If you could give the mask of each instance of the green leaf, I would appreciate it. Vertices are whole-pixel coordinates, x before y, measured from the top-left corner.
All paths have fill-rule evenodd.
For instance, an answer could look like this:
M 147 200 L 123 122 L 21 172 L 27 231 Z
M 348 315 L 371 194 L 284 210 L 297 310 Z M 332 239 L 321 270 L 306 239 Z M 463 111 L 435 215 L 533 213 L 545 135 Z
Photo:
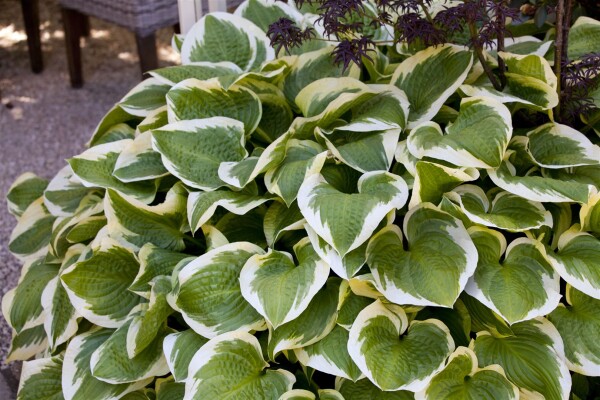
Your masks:
M 422 122 L 429 121 L 438 111 L 444 103 L 464 81 L 472 65 L 472 53 L 454 45 L 444 45 L 426 49 L 403 61 L 395 71 L 390 83 L 405 91 L 411 106 L 410 113 L 408 117 L 409 122 L 408 127 L 413 128 Z
M 423 122 L 410 132 L 407 143 L 410 153 L 416 158 L 430 157 L 448 162 L 460 167 L 487 168 L 495 168 L 500 166 L 512 134 L 511 116 L 509 110 L 502 104 L 488 97 L 469 97 L 462 100 L 458 117 L 452 125 L 447 126 L 444 135 L 438 123 L 432 122 Z
M 43 195 L 44 191 L 48 185 L 48 181 L 30 172 L 26 172 L 18 177 L 17 178 L 8 189 L 6 196 L 8 209 L 11 214 L 18 218 L 24 213 L 28 206 Z
M 590 231 L 599 234 L 600 232 L 600 193 L 590 196 L 588 203 L 582 205 L 580 211 L 580 221 L 582 225 L 582 231 Z
M 252 22 L 265 32 L 269 30 L 269 25 L 275 22 L 280 18 L 287 18 L 297 22 L 300 22 L 303 18 L 301 14 L 294 8 L 285 3 L 265 0 L 249 0 L 244 2 L 235 10 L 234 15 L 242 17 Z
M 156 400 L 179 400 L 184 398 L 185 392 L 185 384 L 181 383 L 173 382 L 174 381 L 166 379 L 157 379 L 155 386 L 156 388 Z
M 552 216 L 541 203 L 528 200 L 511 193 L 494 189 L 495 195 L 490 205 L 490 199 L 480 187 L 473 185 L 462 185 L 443 196 L 455 202 L 472 223 L 514 232 L 521 232 L 540 228 L 544 226 L 552 226 Z
M 403 227 L 408 243 L 408 250 L 404 249 L 402 233 L 397 225 L 387 226 L 372 237 L 367 248 L 367 262 L 373 275 L 377 289 L 389 300 L 397 304 L 429 305 L 448 307 L 452 306 L 467 283 L 468 278 L 474 273 L 477 262 L 477 251 L 467 231 L 459 220 L 427 203 L 423 203 L 406 214 Z
M 79 313 L 74 308 L 70 301 L 67 293 L 58 276 L 48 282 L 41 296 L 41 303 L 45 311 L 46 315 L 44 322 L 44 327 L 49 340 L 49 347 L 53 350 L 63 343 L 64 343 L 77 333 Z
M 28 360 L 37 355 L 41 354 L 48 349 L 48 342 L 46 333 L 43 325 L 38 325 L 31 328 L 22 330 L 19 334 L 13 332 L 10 348 L 6 357 L 6 363 L 17 361 L 23 361 Z
M 600 258 L 600 240 L 589 233 L 581 232 L 579 224 L 575 224 L 561 235 L 558 242 L 558 252 L 548 252 L 549 260 L 553 267 L 565 281 L 572 285 L 573 287 L 594 298 L 600 299 L 600 268 L 598 268 L 598 261 Z
M 514 333 L 508 323 L 500 316 L 489 308 L 484 305 L 478 300 L 463 292 L 460 297 L 460 299 L 466 307 L 471 318 L 471 331 L 474 332 L 486 331 L 491 332 L 494 337 L 505 337 L 514 336 Z
M 415 166 L 415 170 L 416 174 L 411 198 L 409 204 L 409 210 L 422 203 L 427 202 L 435 204 L 439 204 L 444 194 L 464 182 L 475 180 L 479 178 L 479 172 L 474 168 L 453 168 L 432 162 L 418 161 Z
M 175 122 L 152 132 L 153 148 L 161 154 L 163 163 L 167 170 L 180 179 L 187 185 L 199 189 L 210 191 L 225 185 L 217 173 L 221 163 L 227 161 L 240 161 L 249 155 L 244 147 L 245 142 L 242 122 L 224 117 L 214 117 L 212 118 Z
M 133 141 L 123 147 L 115 163 L 114 168 L 113 175 L 123 183 L 151 180 L 168 175 L 168 172 L 162 163 L 160 154 L 152 149 L 152 135 L 149 130 L 137 136 Z
M 415 395 L 411 392 L 402 390 L 398 391 L 383 391 L 369 381 L 369 379 L 362 379 L 356 382 L 344 379 L 336 379 L 336 388 L 343 396 L 345 400 L 362 400 L 366 399 L 373 400 L 413 400 Z
M 344 329 L 349 330 L 360 311 L 373 302 L 373 299 L 357 295 L 351 290 L 347 290 L 346 295 L 342 298 L 336 323 L 344 328 Z
M 596 53 L 600 52 L 600 22 L 589 17 L 579 17 L 569 30 L 568 41 L 568 58 L 571 60 L 575 60 L 588 53 Z
M 171 85 L 162 84 L 158 79 L 152 77 L 142 81 L 127 93 L 120 101 L 118 105 L 129 114 L 140 117 L 145 117 L 166 104 L 165 96 L 171 87 Z
M 52 230 L 56 217 L 50 214 L 41 197 L 30 204 L 25 211 L 12 231 L 8 243 L 8 250 L 14 255 L 23 260 L 36 258 L 46 253 L 46 248 L 50 242 L 52 234 Z
M 185 266 L 178 274 L 179 288 L 175 294 L 176 304 L 182 314 L 184 319 L 193 330 L 205 337 L 212 338 L 222 333 L 233 331 L 247 331 L 264 329 L 264 320 L 242 296 L 239 278 L 242 268 L 248 259 L 255 254 L 264 254 L 263 250 L 256 245 L 246 242 L 236 242 L 219 247 L 204 254 Z M 204 301 L 197 301 L 200 297 Z
M 406 314 L 400 307 L 391 305 L 387 307 L 378 300 L 360 312 L 350 331 L 348 349 L 350 355 L 361 371 L 379 388 L 386 391 L 394 391 L 401 390 L 418 391 L 423 389 L 435 374 L 443 368 L 445 359 L 454 350 L 454 342 L 446 326 L 438 320 L 414 321 L 409 325 Z M 418 364 L 414 364 L 410 360 L 418 360 Z
M 479 399 L 510 400 L 519 400 L 519 390 L 506 377 L 501 367 L 495 366 L 490 366 L 483 368 L 478 368 L 477 357 L 473 351 L 465 347 L 459 347 L 450 357 L 444 369 L 436 375 L 425 389 L 415 395 L 415 400 L 422 400 Z
M 268 245 L 272 248 L 276 242 L 280 239 L 283 234 L 290 231 L 303 229 L 304 219 L 296 203 L 292 203 L 288 208 L 283 202 L 275 201 L 269 206 L 264 218 L 264 232 Z
M 245 71 L 256 69 L 264 62 L 273 59 L 275 55 L 273 49 L 269 44 L 269 40 L 264 32 L 250 21 L 235 15 L 222 12 L 213 12 L 200 19 L 186 35 L 181 50 L 182 63 L 187 65 L 191 62 L 204 61 L 218 62 L 229 61 L 235 64 Z
M 326 282 L 329 275 L 329 266 L 316 254 L 308 238 L 304 238 L 294 246 L 298 266 L 291 254 L 270 249 L 266 254 L 257 254 L 249 258 L 240 272 L 240 283 L 242 295 L 266 320 L 274 329 L 296 318 L 307 308 L 309 303 Z
M 186 382 L 186 400 L 210 398 L 219 399 L 257 399 L 261 398 L 270 399 L 276 399 L 291 388 L 296 380 L 292 374 L 284 369 L 272 370 L 263 358 L 261 348 L 257 339 L 248 333 L 242 332 L 228 332 L 213 338 L 196 353 L 190 364 L 189 378 Z
M 163 349 L 172 375 L 176 382 L 185 382 L 188 376 L 188 369 L 191 361 L 194 355 L 208 340 L 194 332 L 191 328 L 184 331 L 170 334 L 165 337 L 163 343 Z
M 170 189 L 163 203 L 151 206 L 142 203 L 128 196 L 120 194 L 116 191 L 108 190 L 105 200 L 105 212 L 108 223 L 107 228 L 111 237 L 128 243 L 136 248 L 140 248 L 148 242 L 162 248 L 174 250 L 181 250 L 185 248 L 184 240 L 187 221 L 186 209 L 187 197 L 187 192 L 182 184 L 178 183 Z
M 499 338 L 485 331 L 479 332 L 473 348 L 481 367 L 497 364 L 503 368 L 508 379 L 520 388 L 525 397 L 542 397 L 548 400 L 564 400 L 568 399 L 571 386 L 571 377 L 564 361 L 564 352 L 562 340 L 556 328 L 543 317 L 511 325 L 514 336 Z
M 129 313 L 143 298 L 128 290 L 139 269 L 139 264 L 133 252 L 109 239 L 103 243 L 101 248 L 95 251 L 91 258 L 76 263 L 65 269 L 60 276 L 71 301 L 77 312 L 90 321 L 97 325 L 108 328 L 116 328 L 120 326 L 127 320 Z
M 50 182 L 44 192 L 44 204 L 52 215 L 59 217 L 67 217 L 72 215 L 78 207 L 83 197 L 91 191 L 80 183 L 78 178 L 75 177 L 70 166 L 67 165 L 60 170 Z
M 172 332 L 171 328 L 161 327 L 158 331 L 157 335 L 146 348 L 134 357 L 129 358 L 127 348 L 127 336 L 132 322 L 129 321 L 112 333 L 92 354 L 90 360 L 90 366 L 93 376 L 105 382 L 113 384 L 138 382 L 150 378 L 163 375 L 169 372 L 165 357 L 162 351 L 162 346 L 163 338 L 168 334 Z
M 167 94 L 168 117 L 170 123 L 183 120 L 190 120 L 214 117 L 225 117 L 238 120 L 243 123 L 244 131 L 247 137 L 257 128 L 262 115 L 262 108 L 260 100 L 254 92 L 242 86 L 234 85 L 225 90 L 217 80 L 202 81 L 195 79 L 187 79 L 174 86 Z
M 200 80 L 208 80 L 213 78 L 231 75 L 241 75 L 243 71 L 234 63 L 227 61 L 212 62 L 208 61 L 202 62 L 192 62 L 185 65 L 179 65 L 156 69 L 148 72 L 153 77 L 162 83 L 174 86 L 178 83 L 187 79 L 194 78 Z
M 18 392 L 17 396 L 17 400 L 36 400 L 42 398 L 48 400 L 64 400 L 61 384 L 61 378 L 63 362 L 62 357 L 58 357 L 43 358 L 31 361 L 27 361 L 23 363 Z
M 566 362 L 570 370 L 588 376 L 598 376 L 600 372 L 600 344 L 597 339 L 597 334 L 600 330 L 600 300 L 588 296 L 567 284 L 566 293 L 567 306 L 562 304 L 549 314 L 548 318 L 557 329 L 564 342 Z
M 300 188 L 298 196 L 298 204 L 301 211 L 311 228 L 343 257 L 351 251 L 366 242 L 382 219 L 391 211 L 403 207 L 407 200 L 408 194 L 408 189 L 403 179 L 388 172 L 375 171 L 364 174 L 358 181 L 358 193 L 348 194 L 340 192 L 327 182 L 323 176 L 319 174 L 313 175 L 306 179 Z
M 116 140 L 119 140 L 127 138 L 133 138 L 133 129 L 130 128 L 131 136 L 123 137 L 123 133 L 125 133 L 127 124 L 135 124 L 139 122 L 141 118 L 133 116 L 128 113 L 116 104 L 102 119 L 95 129 L 89 142 L 89 147 L 90 147 Z M 119 129 L 115 129 L 116 125 L 122 127 Z
M 133 282 L 129 288 L 129 290 L 137 293 L 143 296 L 151 292 L 151 283 L 154 278 L 161 276 L 171 276 L 175 266 L 181 261 L 190 257 L 189 255 L 170 250 L 160 248 L 150 243 L 146 243 L 139 251 L 138 256 L 140 264 L 139 270 Z

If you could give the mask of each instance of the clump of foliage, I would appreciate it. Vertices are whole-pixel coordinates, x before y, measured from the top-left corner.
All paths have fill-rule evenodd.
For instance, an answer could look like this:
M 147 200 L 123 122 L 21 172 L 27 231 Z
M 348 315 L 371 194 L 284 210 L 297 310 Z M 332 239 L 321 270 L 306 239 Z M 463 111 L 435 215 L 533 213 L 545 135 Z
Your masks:
M 15 181 L 8 194 L 9 209 L 18 219 L 8 247 L 24 264 L 19 285 L 4 296 L 2 310 L 14 333 L 9 360 L 25 360 L 18 399 L 411 399 L 582 399 L 600 394 L 600 159 L 597 88 L 577 94 L 578 81 L 596 82 L 598 68 L 589 53 L 600 53 L 600 22 L 581 16 L 570 29 L 565 75 L 558 78 L 552 68 L 554 42 L 529 35 L 538 28 L 506 25 L 512 33 L 502 49 L 439 43 L 435 46 L 394 40 L 394 24 L 416 10 L 408 7 L 375 24 L 338 15 L 336 23 L 309 7 L 262 0 L 247 0 L 234 14 L 214 13 L 203 17 L 185 37 L 175 37 L 183 65 L 159 69 L 129 92 L 99 123 L 85 152 L 72 158 L 50 183 L 28 172 Z M 562 83 L 587 110 L 567 125 L 553 112 L 567 92 L 556 92 Z M 347 33 L 361 25 L 375 45 L 357 36 L 337 49 L 322 32 L 340 21 Z M 383 3 L 331 1 L 329 7 L 352 7 L 375 20 Z M 450 10 L 435 2 L 417 3 L 433 19 Z M 274 50 L 268 35 L 285 38 Z M 490 82 L 489 71 L 501 82 L 498 88 Z

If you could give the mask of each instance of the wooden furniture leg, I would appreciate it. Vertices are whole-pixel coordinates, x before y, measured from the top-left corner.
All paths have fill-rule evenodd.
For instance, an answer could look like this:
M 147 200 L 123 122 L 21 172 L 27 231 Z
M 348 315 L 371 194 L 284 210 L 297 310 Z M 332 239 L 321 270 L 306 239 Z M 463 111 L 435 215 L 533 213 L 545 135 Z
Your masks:
M 62 7 L 61 9 L 65 38 L 65 42 L 70 79 L 71 86 L 74 88 L 80 88 L 83 84 L 83 80 L 81 56 L 80 38 L 82 33 L 82 20 L 86 17 L 78 11 Z
M 39 24 L 39 5 L 38 0 L 21 0 L 22 9 L 27 39 L 30 62 L 31 68 L 34 73 L 40 73 L 43 69 L 43 63 Z
M 142 75 L 142 79 L 144 79 L 144 73 L 151 70 L 158 68 L 158 57 L 157 53 L 155 37 L 155 33 L 152 33 L 146 36 L 142 36 L 136 33 L 136 41 L 140 62 L 140 66 Z

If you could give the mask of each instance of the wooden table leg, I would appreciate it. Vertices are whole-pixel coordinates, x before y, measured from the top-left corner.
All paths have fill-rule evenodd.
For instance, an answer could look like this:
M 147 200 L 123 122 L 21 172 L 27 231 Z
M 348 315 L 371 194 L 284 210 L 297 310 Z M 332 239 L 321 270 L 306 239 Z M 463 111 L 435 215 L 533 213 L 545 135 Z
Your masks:
M 39 24 L 39 13 L 38 0 L 21 0 L 22 9 L 27 37 L 28 46 L 31 68 L 34 73 L 40 73 L 43 69 L 43 63 Z
M 83 84 L 83 79 L 80 42 L 82 31 L 82 20 L 85 16 L 76 10 L 61 7 L 62 18 L 65 36 L 65 43 L 71 86 L 74 88 L 80 88 Z
M 140 60 L 140 65 L 142 76 L 142 80 L 144 77 L 144 73 L 148 71 L 153 70 L 158 68 L 158 58 L 155 37 L 155 33 L 151 33 L 150 35 L 142 36 L 136 33 L 136 42 L 139 56 Z

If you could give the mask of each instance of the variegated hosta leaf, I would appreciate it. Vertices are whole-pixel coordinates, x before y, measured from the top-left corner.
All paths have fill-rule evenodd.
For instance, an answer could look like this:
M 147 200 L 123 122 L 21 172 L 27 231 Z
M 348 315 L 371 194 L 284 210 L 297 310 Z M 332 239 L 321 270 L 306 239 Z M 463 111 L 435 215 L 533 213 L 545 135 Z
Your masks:
M 161 276 L 170 276 L 175 266 L 183 259 L 190 257 L 186 254 L 160 248 L 150 243 L 146 243 L 139 251 L 138 255 L 140 266 L 138 273 L 130 287 L 129 290 L 144 296 L 151 291 L 151 281 L 155 278 Z
M 48 337 L 50 349 L 54 350 L 59 345 L 65 342 L 77 333 L 78 325 L 77 321 L 80 316 L 71 303 L 67 293 L 58 276 L 49 281 L 42 294 L 41 303 L 47 314 L 44 323 L 44 327 Z
M 229 61 L 235 64 L 244 71 L 256 70 L 263 62 L 273 59 L 275 55 L 273 49 L 269 44 L 269 40 L 264 32 L 249 20 L 230 14 L 222 12 L 213 12 L 200 19 L 186 35 L 181 50 L 182 63 L 187 65 L 191 62 L 204 61 L 218 62 Z
M 165 323 L 168 317 L 173 311 L 167 301 L 167 296 L 172 289 L 171 278 L 166 276 L 161 276 L 154 279 L 150 284 L 152 288 L 148 303 L 142 303 L 138 306 L 130 320 L 131 322 L 126 336 L 127 352 L 129 358 L 134 358 L 146 349 L 155 340 L 160 329 Z
M 353 360 L 362 372 L 379 388 L 386 391 L 406 390 L 413 391 L 418 391 L 424 388 L 434 375 L 443 368 L 445 359 L 454 349 L 454 342 L 447 327 L 438 320 L 414 321 L 409 325 L 407 317 L 403 309 L 393 305 L 388 307 L 378 300 L 360 312 L 350 331 L 348 346 L 349 353 Z M 418 368 L 414 368 L 413 360 L 418 360 Z
M 501 103 L 518 103 L 526 106 L 524 108 L 531 108 L 535 110 L 548 110 L 554 107 L 558 104 L 558 96 L 555 90 L 547 84 L 536 79 L 515 74 L 506 73 L 510 80 L 510 85 L 505 88 L 503 92 L 497 90 L 490 86 L 462 85 L 459 90 L 469 97 L 489 97 Z
M 477 356 L 480 366 L 485 367 L 495 364 L 500 365 L 511 382 L 518 386 L 525 398 L 543 398 L 549 400 L 568 400 L 571 387 L 571 376 L 564 360 L 564 351 L 562 339 L 554 326 L 544 318 L 538 318 L 512 325 L 513 336 L 498 337 L 486 331 L 479 332 L 472 348 Z
M 293 389 L 281 395 L 278 399 L 279 400 L 316 400 L 316 397 L 314 393 L 310 391 L 303 389 Z
M 592 18 L 583 16 L 578 18 L 569 31 L 568 40 L 568 58 L 571 60 L 575 60 L 588 53 L 596 53 L 600 52 L 600 22 Z
M 470 331 L 474 332 L 487 331 L 491 333 L 495 337 L 502 337 L 515 336 L 509 325 L 503 318 L 476 299 L 463 292 L 460 297 L 460 299 L 465 306 L 470 316 L 471 322 L 471 327 Z
M 130 311 L 143 299 L 128 289 L 139 270 L 139 263 L 132 251 L 111 240 L 106 240 L 101 248 L 95 251 L 91 258 L 76 263 L 65 269 L 61 274 L 61 279 L 71 301 L 78 313 L 95 324 L 107 328 L 116 328 L 122 325 L 127 318 Z
M 48 349 L 48 342 L 46 333 L 43 325 L 41 324 L 31 328 L 25 329 L 19 333 L 13 332 L 10 348 L 6 357 L 6 362 L 8 363 L 14 361 L 24 361 L 42 353 Z
M 271 143 L 286 132 L 289 128 L 294 118 L 293 112 L 282 91 L 275 85 L 260 81 L 254 81 L 244 84 L 255 92 L 261 101 L 262 107 L 262 114 L 261 119 L 252 137 L 267 144 Z
M 371 273 L 367 273 L 353 277 L 348 281 L 350 288 L 354 294 L 372 299 L 377 299 L 385 296 L 381 293 L 380 293 L 376 287 L 373 275 Z
M 269 365 L 263 358 L 260 345 L 257 338 L 246 332 L 228 332 L 213 338 L 196 353 L 190 364 L 189 375 L 187 380 L 184 400 L 191 400 L 208 398 L 221 399 L 229 398 L 234 399 L 276 399 L 291 388 L 296 380 L 293 374 L 283 369 L 274 370 L 268 369 Z
M 355 381 L 359 379 L 362 374 L 356 365 L 352 360 L 348 352 L 348 344 L 349 332 L 341 326 L 336 326 L 327 336 L 314 344 L 294 350 L 296 356 L 302 365 L 307 366 L 328 374 L 341 377 Z
M 489 168 L 495 168 L 500 166 L 512 134 L 511 114 L 506 106 L 488 97 L 469 97 L 462 100 L 458 117 L 452 125 L 447 126 L 444 134 L 438 124 L 434 122 L 424 122 L 411 131 L 407 143 L 410 153 L 417 158 L 430 157 L 448 162 L 460 167 Z
M 371 91 L 369 86 L 358 79 L 353 77 L 326 77 L 312 82 L 303 87 L 294 99 L 294 103 L 299 109 L 303 116 L 309 118 L 319 115 L 329 107 L 330 103 L 345 93 L 358 93 Z
M 552 226 L 552 214 L 545 209 L 541 203 L 531 201 L 509 192 L 497 191 L 491 203 L 484 191 L 480 187 L 473 185 L 463 185 L 444 195 L 458 205 L 463 213 L 474 223 L 486 226 L 514 232 L 526 231 L 544 226 Z
M 415 395 L 415 399 L 420 400 L 480 399 L 501 400 L 519 400 L 519 390 L 506 377 L 502 368 L 494 365 L 479 369 L 477 358 L 473 351 L 465 347 L 459 347 L 450 357 L 444 369 L 436 375 L 425 389 Z
M 402 62 L 393 75 L 390 83 L 395 85 L 405 92 L 411 106 L 408 118 L 409 122 L 408 127 L 413 128 L 422 122 L 429 121 L 438 111 L 444 103 L 464 81 L 472 65 L 472 53 L 463 48 L 453 45 L 446 45 L 435 47 L 431 47 L 418 53 Z
M 262 108 L 260 100 L 255 93 L 242 86 L 233 86 L 225 90 L 217 80 L 202 81 L 195 79 L 188 79 L 177 84 L 167 93 L 168 117 L 170 123 L 185 120 L 201 119 L 220 116 L 234 119 L 243 123 L 244 131 L 247 137 L 255 130 L 261 118 Z
M 367 262 L 372 272 L 377 288 L 388 300 L 398 304 L 428 305 L 448 307 L 452 306 L 467 283 L 468 278 L 474 273 L 477 262 L 477 251 L 465 228 L 459 220 L 427 203 L 408 211 L 405 217 L 403 229 L 408 243 L 408 250 L 404 249 L 402 233 L 397 225 L 391 225 L 381 230 L 371 239 L 367 248 Z
M 105 212 L 108 223 L 107 228 L 111 237 L 125 242 L 137 248 L 141 248 L 144 244 L 151 243 L 162 248 L 174 250 L 183 250 L 185 246 L 184 240 L 185 236 L 183 232 L 187 229 L 187 217 L 186 213 L 187 191 L 181 183 L 177 183 L 168 192 L 165 199 L 160 205 L 149 206 L 138 201 L 131 197 L 120 194 L 116 191 L 108 190 L 105 199 Z
M 574 181 L 562 180 L 531 174 L 524 176 L 518 176 L 514 167 L 508 160 L 504 160 L 498 169 L 489 169 L 488 172 L 490 178 L 495 185 L 509 192 L 529 200 L 539 202 L 571 202 L 586 203 L 590 194 L 597 191 L 591 184 Z
M 414 318 L 418 320 L 437 319 L 444 323 L 448 328 L 456 345 L 459 346 L 468 346 L 471 340 L 472 321 L 468 310 L 463 301 L 459 298 L 455 303 L 453 308 L 425 307 L 418 310 Z M 408 312 L 409 309 L 405 308 Z
M 198 231 L 202 226 L 208 222 L 215 212 L 218 206 L 225 208 L 226 210 L 235 214 L 242 215 L 268 201 L 272 198 L 245 191 L 231 191 L 227 189 L 222 189 L 209 192 L 191 192 L 188 197 L 187 212 L 190 226 L 193 232 Z
M 566 295 L 567 305 L 562 304 L 549 314 L 548 318 L 557 329 L 564 342 L 566 361 L 570 370 L 588 376 L 600 376 L 600 343 L 597 339 L 598 332 L 600 332 L 600 300 L 588 296 L 567 284 Z
M 124 139 L 122 132 L 114 132 L 114 126 L 123 126 L 129 124 L 137 124 L 141 119 L 140 117 L 136 117 L 131 115 L 117 105 L 114 105 L 107 113 L 96 127 L 92 136 L 88 144 L 91 147 L 101 144 L 111 142 L 111 141 Z M 132 136 L 127 138 L 133 138 L 133 129 L 130 128 L 132 132 Z M 123 128 L 118 130 L 123 131 Z
M 165 96 L 171 87 L 171 85 L 165 84 L 153 77 L 144 80 L 137 85 L 126 94 L 120 101 L 118 105 L 129 114 L 140 117 L 145 117 L 157 109 L 164 106 L 166 102 Z
M 540 126 L 533 130 L 527 133 L 527 150 L 530 155 L 537 165 L 547 168 L 558 168 L 573 167 L 587 165 L 595 165 L 600 163 L 600 147 L 594 144 L 582 133 L 566 125 L 555 123 L 549 123 Z
M 17 218 L 22 215 L 31 203 L 38 199 L 43 195 L 44 191 L 48 185 L 48 181 L 30 172 L 19 175 L 9 188 L 6 194 L 6 198 L 9 212 Z
M 107 220 L 105 216 L 101 215 L 97 216 L 92 216 L 85 218 L 78 222 L 77 222 L 71 227 L 66 235 L 66 240 L 70 243 L 82 243 L 90 241 L 96 237 L 99 231 L 107 225 Z
M 154 129 L 158 128 L 168 123 L 168 115 L 166 103 L 162 106 L 151 112 L 137 125 L 136 130 L 136 135 L 133 139 L 135 140 L 140 134 L 148 131 Z
M 241 293 L 239 277 L 243 266 L 252 255 L 265 253 L 259 246 L 246 242 L 238 242 L 225 245 L 208 252 L 188 264 L 178 273 L 179 287 L 175 293 L 176 303 L 188 325 L 195 331 L 205 337 L 212 338 L 220 334 L 231 331 L 246 331 L 264 329 L 264 320 L 244 298 Z
M 167 378 L 163 379 L 157 379 L 155 384 L 156 390 L 156 400 L 180 400 L 184 398 L 185 392 L 185 383 L 181 383 L 175 382 L 172 379 Z
M 194 355 L 208 340 L 198 334 L 192 330 L 190 329 L 184 331 L 170 334 L 165 337 L 163 343 L 163 348 L 170 371 L 176 382 L 185 382 L 188 376 L 188 367 Z
M 327 280 L 326 285 L 317 293 L 302 314 L 293 320 L 280 326 L 276 329 L 269 332 L 268 354 L 270 359 L 275 359 L 275 357 L 280 351 L 293 349 L 304 347 L 315 343 L 328 335 L 335 326 L 339 304 L 340 292 L 345 290 L 346 284 L 340 279 L 336 277 L 332 277 Z
M 232 75 L 240 75 L 243 71 L 235 64 L 229 61 L 209 62 L 211 61 L 202 61 L 198 62 L 191 62 L 185 65 L 180 65 L 156 69 L 148 72 L 152 76 L 162 83 L 174 86 L 178 83 L 187 79 L 194 78 L 200 80 L 206 80 L 223 76 Z
M 61 378 L 63 363 L 62 357 L 58 356 L 57 357 L 45 358 L 24 362 L 22 368 L 17 397 L 18 400 L 35 400 L 39 399 L 56 400 L 64 400 L 61 384 Z
M 568 230 L 561 235 L 559 239 L 557 252 L 548 252 L 549 260 L 555 270 L 559 273 L 561 277 L 575 288 L 593 298 L 600 299 L 600 240 L 594 236 L 586 232 L 581 232 L 579 224 L 575 224 Z
M 600 234 L 600 192 L 590 197 L 589 201 L 581 207 L 579 216 L 583 231 L 589 231 Z
M 506 51 L 514 54 L 525 55 L 532 55 L 530 54 L 541 56 L 543 57 L 548 51 L 553 43 L 551 40 L 543 41 L 533 36 L 519 36 L 521 37 L 507 38 L 505 43 L 506 47 Z
M 68 160 L 69 163 L 74 173 L 86 187 L 97 187 L 117 190 L 123 193 L 131 196 L 144 203 L 149 203 L 153 200 L 157 190 L 156 183 L 152 181 L 135 182 L 125 183 L 116 178 L 113 172 L 118 158 L 123 149 L 132 144 L 133 140 L 125 139 L 92 147 L 81 154 Z
M 162 163 L 160 154 L 152 149 L 152 135 L 150 131 L 146 131 L 137 136 L 134 140 L 123 147 L 115 163 L 113 174 L 119 180 L 126 183 L 130 182 L 150 180 L 165 176 L 168 172 Z
M 340 192 L 327 182 L 322 175 L 316 174 L 306 179 L 300 188 L 298 196 L 298 204 L 302 213 L 312 229 L 338 252 L 342 257 L 366 242 L 381 221 L 391 211 L 403 207 L 408 197 L 408 188 L 403 179 L 396 175 L 386 172 L 375 171 L 364 174 L 358 181 L 358 193 L 350 194 Z
M 152 378 L 146 379 L 131 383 L 127 383 L 114 385 L 100 380 L 94 377 L 90 369 L 90 363 L 93 353 L 110 338 L 114 331 L 107 329 L 94 329 L 75 337 L 68 344 L 64 357 L 62 375 L 62 387 L 65 400 L 87 400 L 96 398 L 101 399 L 119 398 L 128 393 L 144 387 L 152 381 Z M 124 346 L 122 350 L 122 355 L 126 354 Z M 115 357 L 113 363 L 117 362 Z M 114 356 L 119 356 L 117 352 Z
M 23 267 L 19 281 L 17 286 L 6 293 L 2 299 L 2 312 L 7 322 L 17 333 L 21 333 L 22 331 L 39 325 L 43 323 L 45 316 L 41 301 L 42 294 L 44 289 L 51 280 L 57 276 L 60 265 L 44 263 L 44 258 L 26 262 Z
M 249 0 L 241 3 L 234 13 L 234 14 L 251 21 L 266 33 L 269 29 L 269 25 L 275 22 L 280 18 L 284 17 L 299 23 L 304 17 L 293 7 L 285 3 L 269 0 Z
M 138 382 L 150 378 L 163 375 L 169 372 L 162 346 L 163 340 L 167 334 L 172 333 L 171 329 L 161 325 L 156 336 L 147 346 L 144 350 L 131 359 L 128 355 L 127 344 L 128 332 L 132 323 L 128 321 L 114 332 L 92 354 L 90 360 L 90 366 L 93 376 L 100 380 L 113 384 Z
M 538 241 L 527 238 L 517 238 L 507 247 L 506 238 L 499 232 L 484 228 L 472 227 L 469 231 L 479 254 L 477 269 L 464 291 L 469 294 L 497 313 L 511 324 L 545 315 L 556 308 L 561 298 L 560 292 L 559 277 L 545 257 L 545 251 L 543 245 Z M 500 260 L 504 253 L 503 261 Z
M 287 142 L 285 156 L 283 160 L 280 164 L 266 172 L 264 180 L 267 188 L 270 192 L 278 195 L 284 200 L 289 208 L 296 199 L 300 186 L 307 177 L 316 173 L 319 173 L 325 162 L 327 157 L 327 153 L 322 146 L 313 141 L 291 139 Z
M 270 249 L 265 255 L 257 254 L 249 258 L 240 272 L 240 283 L 242 295 L 275 329 L 284 324 L 296 318 L 307 308 L 309 303 L 326 282 L 330 271 L 329 265 L 322 260 L 313 249 L 308 238 L 304 238 L 293 247 L 298 261 L 298 266 L 291 254 Z
M 8 250 L 17 257 L 23 260 L 38 258 L 47 252 L 46 248 L 50 242 L 52 234 L 52 228 L 55 221 L 56 217 L 49 213 L 42 198 L 38 198 L 28 206 L 11 233 L 8 244 Z
M 463 182 L 472 181 L 479 178 L 479 172 L 474 168 L 453 168 L 432 162 L 422 161 L 417 161 L 415 167 L 416 174 L 411 198 L 409 204 L 409 210 L 415 207 L 422 203 L 427 202 L 437 204 L 442 200 L 443 194 L 450 191 Z
M 70 166 L 68 164 L 60 170 L 50 182 L 44 192 L 44 204 L 52 215 L 59 217 L 66 217 L 72 215 L 78 207 L 81 200 L 90 190 L 81 184 L 78 178 L 75 177 Z
M 337 324 L 349 331 L 354 321 L 362 309 L 374 302 L 372 298 L 365 297 L 357 295 L 351 290 L 347 290 L 344 296 L 342 297 L 337 319 Z
M 304 225 L 304 218 L 299 209 L 296 203 L 292 203 L 288 208 L 283 202 L 275 201 L 269 206 L 264 218 L 264 233 L 269 247 L 273 248 L 275 244 L 285 232 L 302 229 Z
M 214 117 L 204 119 L 180 121 L 165 126 L 152 132 L 153 148 L 161 154 L 163 162 L 167 170 L 180 179 L 186 184 L 195 188 L 210 191 L 225 185 L 217 173 L 221 163 L 227 161 L 242 161 L 248 154 L 244 147 L 245 142 L 243 126 L 241 122 L 225 117 Z
M 336 388 L 343 396 L 344 400 L 362 400 L 366 399 L 375 400 L 413 400 L 415 395 L 411 392 L 402 390 L 398 391 L 383 391 L 373 384 L 370 380 L 365 378 L 355 382 L 341 378 L 336 378 Z

